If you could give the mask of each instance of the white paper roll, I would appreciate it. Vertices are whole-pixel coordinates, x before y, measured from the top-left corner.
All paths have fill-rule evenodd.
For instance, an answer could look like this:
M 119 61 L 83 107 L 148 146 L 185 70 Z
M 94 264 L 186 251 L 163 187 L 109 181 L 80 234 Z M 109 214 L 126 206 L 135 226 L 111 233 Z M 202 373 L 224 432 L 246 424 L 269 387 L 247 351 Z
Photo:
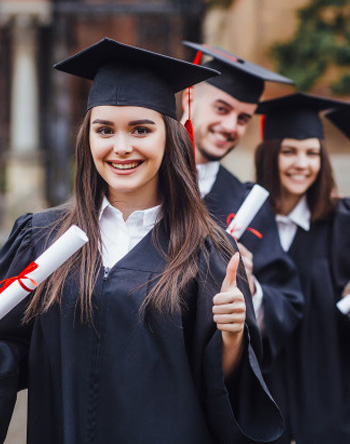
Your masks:
M 344 314 L 349 314 L 350 312 L 350 294 L 347 295 L 337 302 L 337 308 Z
M 68 230 L 34 261 L 39 267 L 25 275 L 34 280 L 39 285 L 47 278 L 88 241 L 88 239 L 84 231 L 73 224 Z M 29 293 L 35 289 L 35 285 L 28 279 L 22 279 L 23 284 L 31 291 L 26 291 L 17 280 L 13 281 L 0 295 L 0 320 L 11 310 L 26 297 Z
M 264 188 L 257 184 L 255 184 L 240 207 L 235 216 L 230 223 L 227 229 L 227 231 L 233 235 L 237 240 L 241 237 L 264 203 L 269 195 L 269 192 Z

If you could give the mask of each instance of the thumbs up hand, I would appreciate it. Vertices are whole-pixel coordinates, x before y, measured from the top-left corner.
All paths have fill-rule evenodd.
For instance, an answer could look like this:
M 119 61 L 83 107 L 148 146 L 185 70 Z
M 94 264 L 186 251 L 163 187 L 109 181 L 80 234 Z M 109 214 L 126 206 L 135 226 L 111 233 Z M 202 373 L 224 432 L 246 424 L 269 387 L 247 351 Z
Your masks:
M 217 328 L 223 332 L 229 333 L 233 335 L 243 331 L 246 315 L 246 309 L 244 297 L 242 293 L 238 288 L 236 282 L 236 278 L 239 261 L 239 255 L 237 252 L 229 261 L 226 271 L 226 275 L 222 284 L 221 292 L 216 295 L 213 300 L 213 308 L 212 310 L 214 315 L 213 320 L 217 324 Z
M 229 261 L 226 271 L 226 275 L 222 284 L 221 291 L 213 299 L 213 319 L 216 324 L 218 329 L 222 332 L 223 352 L 223 368 L 226 377 L 235 367 L 238 363 L 243 349 L 243 334 L 246 315 L 246 307 L 244 297 L 242 293 L 238 288 L 236 282 L 237 271 L 239 263 L 239 255 L 237 252 Z

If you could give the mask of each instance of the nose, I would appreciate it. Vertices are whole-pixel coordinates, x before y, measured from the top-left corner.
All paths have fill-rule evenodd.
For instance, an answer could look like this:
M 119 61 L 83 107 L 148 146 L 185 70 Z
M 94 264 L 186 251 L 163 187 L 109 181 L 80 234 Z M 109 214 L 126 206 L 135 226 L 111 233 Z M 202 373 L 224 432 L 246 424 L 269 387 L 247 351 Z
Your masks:
M 308 160 L 306 155 L 302 153 L 300 153 L 296 158 L 295 166 L 299 168 L 306 168 L 308 165 Z
M 223 131 L 227 133 L 232 134 L 236 132 L 237 130 L 237 116 L 235 115 L 229 114 L 223 118 L 221 124 Z
M 115 136 L 113 143 L 113 149 L 114 153 L 123 156 L 131 153 L 133 149 L 131 144 L 127 136 L 127 135 L 120 134 Z

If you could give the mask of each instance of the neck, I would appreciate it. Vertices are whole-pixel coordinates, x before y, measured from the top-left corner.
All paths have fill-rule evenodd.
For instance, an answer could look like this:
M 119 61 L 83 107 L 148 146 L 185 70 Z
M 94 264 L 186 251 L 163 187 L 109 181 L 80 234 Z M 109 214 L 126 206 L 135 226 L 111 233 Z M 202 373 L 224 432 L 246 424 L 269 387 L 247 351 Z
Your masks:
M 288 215 L 296 206 L 299 202 L 302 197 L 303 196 L 291 195 L 285 196 L 287 195 L 282 195 L 282 200 L 280 209 L 280 213 L 283 215 Z
M 199 149 L 196 146 L 195 151 L 195 160 L 196 164 L 206 164 L 210 162 L 205 156 L 203 156 Z
M 145 210 L 153 207 L 160 204 L 160 199 L 156 196 L 131 196 L 130 193 L 121 193 L 109 192 L 108 199 L 112 206 L 113 206 L 122 212 L 124 221 L 126 221 L 133 212 L 139 210 Z

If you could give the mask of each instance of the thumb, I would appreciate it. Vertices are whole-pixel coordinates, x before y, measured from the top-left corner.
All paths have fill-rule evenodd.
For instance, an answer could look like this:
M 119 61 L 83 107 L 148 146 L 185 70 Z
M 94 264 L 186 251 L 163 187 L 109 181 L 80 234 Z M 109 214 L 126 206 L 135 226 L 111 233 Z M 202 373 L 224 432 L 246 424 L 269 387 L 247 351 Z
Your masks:
M 236 252 L 233 256 L 229 262 L 227 266 L 225 278 L 224 278 L 221 289 L 222 292 L 226 292 L 233 288 L 236 288 L 236 280 L 237 270 L 239 265 L 240 257 L 238 252 Z

